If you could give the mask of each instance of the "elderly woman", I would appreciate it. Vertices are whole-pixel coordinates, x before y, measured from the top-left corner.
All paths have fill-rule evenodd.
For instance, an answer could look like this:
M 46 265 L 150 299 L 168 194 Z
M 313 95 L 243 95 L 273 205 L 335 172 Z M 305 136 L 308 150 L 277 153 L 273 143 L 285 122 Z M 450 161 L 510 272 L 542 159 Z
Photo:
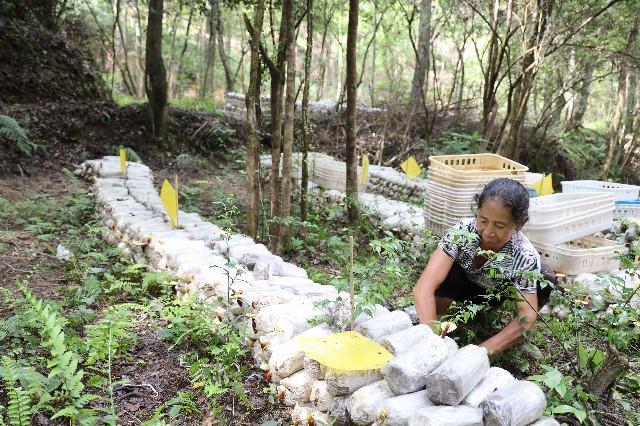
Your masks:
M 420 322 L 431 325 L 438 315 L 444 314 L 453 300 L 460 302 L 469 300 L 478 303 L 485 299 L 489 288 L 493 287 L 500 292 L 504 292 L 504 285 L 516 287 L 518 296 L 516 318 L 497 334 L 480 344 L 493 354 L 501 352 L 513 345 L 521 338 L 524 331 L 533 327 L 537 319 L 538 309 L 548 302 L 551 286 L 542 287 L 526 277 L 526 272 L 541 272 L 549 280 L 555 283 L 555 275 L 547 268 L 542 272 L 539 254 L 521 230 L 528 219 L 529 196 L 526 188 L 514 179 L 498 178 L 488 183 L 480 194 L 475 195 L 476 217 L 462 220 L 444 236 L 430 258 L 413 291 Z

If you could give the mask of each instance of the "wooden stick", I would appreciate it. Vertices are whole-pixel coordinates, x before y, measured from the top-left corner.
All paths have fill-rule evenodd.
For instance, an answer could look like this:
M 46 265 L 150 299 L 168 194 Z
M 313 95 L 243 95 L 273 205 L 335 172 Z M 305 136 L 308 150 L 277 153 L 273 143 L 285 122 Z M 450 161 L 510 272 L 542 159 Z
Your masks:
M 177 230 L 179 224 L 178 220 L 179 210 L 179 185 L 178 176 L 176 173 L 174 176 L 175 189 L 176 193 L 176 222 L 175 226 Z
M 355 325 L 355 308 L 354 293 L 353 270 L 354 243 L 353 236 L 349 236 L 350 248 L 350 275 L 349 279 L 350 287 L 350 308 L 351 312 L 350 321 L 350 328 L 353 332 Z

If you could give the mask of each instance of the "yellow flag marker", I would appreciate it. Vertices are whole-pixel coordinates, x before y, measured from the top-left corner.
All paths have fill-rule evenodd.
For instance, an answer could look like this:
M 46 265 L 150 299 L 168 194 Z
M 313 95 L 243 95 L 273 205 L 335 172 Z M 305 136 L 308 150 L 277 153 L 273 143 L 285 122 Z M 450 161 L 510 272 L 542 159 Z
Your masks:
M 362 159 L 362 164 L 360 177 L 360 181 L 361 183 L 365 183 L 368 176 L 368 172 L 369 160 L 367 155 L 364 155 Z
M 300 336 L 295 339 L 307 356 L 330 368 L 349 371 L 358 371 L 383 368 L 393 357 L 384 347 L 354 331 L 340 333 L 326 336 Z
M 421 168 L 412 155 L 407 160 L 400 165 L 401 168 L 405 173 L 408 179 L 412 179 L 421 174 L 422 170 Z
M 549 195 L 554 193 L 552 182 L 552 173 L 548 174 L 542 179 L 534 184 L 534 188 L 539 196 Z
M 161 188 L 160 197 L 166 212 L 170 219 L 175 229 L 178 227 L 178 197 L 177 192 L 171 184 L 165 179 Z
M 121 170 L 123 177 L 126 177 L 127 166 L 127 162 L 126 149 L 120 147 L 119 152 Z

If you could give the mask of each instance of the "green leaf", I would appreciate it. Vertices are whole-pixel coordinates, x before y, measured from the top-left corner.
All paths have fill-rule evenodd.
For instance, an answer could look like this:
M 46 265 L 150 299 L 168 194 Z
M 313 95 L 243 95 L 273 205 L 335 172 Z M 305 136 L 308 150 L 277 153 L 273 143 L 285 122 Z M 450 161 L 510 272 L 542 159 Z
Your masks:
M 563 378 L 563 375 L 557 369 L 553 368 L 546 373 L 545 373 L 543 382 L 548 388 L 553 389 L 558 386 L 561 382 Z

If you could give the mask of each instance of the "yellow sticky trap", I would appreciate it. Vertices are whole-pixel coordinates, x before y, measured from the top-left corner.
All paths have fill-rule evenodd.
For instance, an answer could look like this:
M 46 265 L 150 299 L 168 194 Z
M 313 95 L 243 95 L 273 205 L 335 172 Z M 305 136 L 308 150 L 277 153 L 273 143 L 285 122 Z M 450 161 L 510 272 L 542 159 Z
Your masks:
M 413 156 L 411 156 L 399 166 L 405 173 L 408 179 L 414 178 L 420 175 L 422 171 L 421 167 L 420 167 Z
M 361 183 L 365 183 L 368 176 L 368 172 L 369 160 L 367 155 L 364 155 L 362 159 L 362 165 L 360 177 L 360 181 Z
M 545 176 L 539 181 L 534 184 L 534 188 L 539 196 L 549 195 L 554 193 L 552 182 L 552 173 Z
M 127 166 L 126 153 L 126 149 L 122 148 L 119 149 L 119 154 L 121 170 L 123 177 L 126 176 Z
M 178 202 L 177 193 L 169 181 L 165 179 L 161 188 L 160 197 L 166 212 L 170 219 L 174 227 L 177 228 L 178 224 L 177 220 L 178 214 Z
M 300 336 L 295 339 L 307 356 L 330 368 L 349 371 L 357 371 L 383 368 L 394 357 L 384 347 L 356 332 L 349 331 L 327 336 Z

